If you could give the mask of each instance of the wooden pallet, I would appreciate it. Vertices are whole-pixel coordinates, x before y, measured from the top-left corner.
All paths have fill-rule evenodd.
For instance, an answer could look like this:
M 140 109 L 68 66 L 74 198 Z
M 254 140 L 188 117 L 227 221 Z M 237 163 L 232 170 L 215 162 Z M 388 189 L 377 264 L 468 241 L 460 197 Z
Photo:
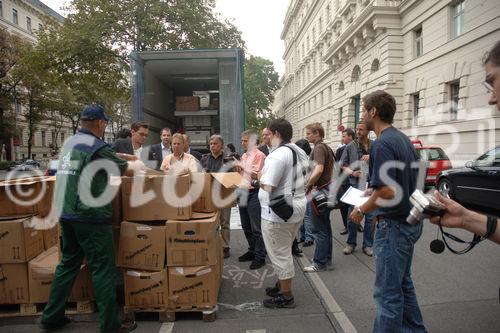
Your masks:
M 10 317 L 31 316 L 36 316 L 42 314 L 43 310 L 47 303 L 32 303 L 28 304 L 14 304 L 0 305 L 0 318 Z M 65 313 L 70 315 L 79 314 L 89 314 L 95 312 L 95 305 L 94 301 L 82 301 L 80 302 L 68 302 L 66 305 L 66 309 Z
M 156 308 L 146 308 L 126 306 L 124 308 L 125 319 L 135 321 L 135 314 L 140 312 L 147 313 L 158 313 L 160 323 L 161 322 L 174 322 L 176 319 L 176 313 L 201 313 L 203 322 L 214 322 L 217 318 L 217 314 L 218 308 L 216 305 L 214 308 L 204 309 L 197 308 L 189 309 L 178 309 Z

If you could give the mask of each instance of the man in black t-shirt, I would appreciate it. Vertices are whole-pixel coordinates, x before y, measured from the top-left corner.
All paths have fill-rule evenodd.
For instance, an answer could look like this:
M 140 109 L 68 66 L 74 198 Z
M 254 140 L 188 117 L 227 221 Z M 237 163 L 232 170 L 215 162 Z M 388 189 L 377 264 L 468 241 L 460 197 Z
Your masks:
M 374 242 L 374 249 L 376 261 L 376 275 L 374 297 L 377 309 L 373 332 L 426 332 L 411 275 L 411 269 L 414 245 L 422 233 L 422 223 L 411 225 L 405 222 L 411 207 L 409 199 L 417 184 L 418 159 L 416 151 L 407 136 L 392 126 L 396 107 L 395 99 L 390 94 L 379 90 L 366 95 L 363 99 L 363 119 L 369 130 L 373 130 L 377 136 L 370 153 L 369 172 L 370 185 L 373 190 L 367 202 L 354 208 L 349 218 L 356 223 L 360 223 L 364 215 L 375 210 L 377 224 Z

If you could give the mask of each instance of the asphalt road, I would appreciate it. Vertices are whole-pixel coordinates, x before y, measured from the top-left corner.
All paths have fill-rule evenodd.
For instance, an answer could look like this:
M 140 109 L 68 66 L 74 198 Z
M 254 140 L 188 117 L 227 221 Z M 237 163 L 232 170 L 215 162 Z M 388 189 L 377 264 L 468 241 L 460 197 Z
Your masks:
M 372 297 L 374 276 L 374 259 L 366 256 L 359 250 L 348 256 L 342 254 L 342 249 L 345 245 L 345 236 L 340 236 L 341 225 L 339 217 L 335 211 L 333 218 L 334 234 L 334 265 L 332 270 L 311 274 L 303 274 L 300 269 L 312 256 L 313 247 L 304 249 L 305 256 L 296 260 L 296 274 L 293 287 L 297 308 L 272 310 L 261 307 L 260 303 L 265 296 L 264 288 L 274 284 L 276 277 L 270 264 L 256 271 L 248 270 L 248 263 L 239 263 L 236 258 L 246 250 L 246 242 L 241 230 L 232 230 L 232 255 L 225 263 L 223 284 L 219 295 L 218 319 L 211 323 L 203 322 L 198 314 L 181 314 L 175 323 L 159 323 L 156 316 L 139 315 L 139 327 L 135 332 L 236 332 L 255 333 L 278 332 L 371 332 L 375 309 Z M 413 272 L 416 289 L 428 332 L 500 332 L 500 309 L 499 298 L 500 276 L 500 246 L 488 241 L 481 243 L 469 254 L 458 256 L 447 251 L 439 255 L 429 252 L 429 242 L 436 237 L 436 227 L 427 224 L 415 250 Z M 16 332 L 37 331 L 35 324 L 37 317 L 0 318 L 0 332 Z M 74 316 L 74 322 L 59 332 L 98 332 L 98 316 L 94 314 Z M 232 224 L 237 228 L 239 215 L 233 214 Z M 468 240 L 470 235 L 463 233 L 456 233 Z M 360 233 L 357 242 L 361 242 Z

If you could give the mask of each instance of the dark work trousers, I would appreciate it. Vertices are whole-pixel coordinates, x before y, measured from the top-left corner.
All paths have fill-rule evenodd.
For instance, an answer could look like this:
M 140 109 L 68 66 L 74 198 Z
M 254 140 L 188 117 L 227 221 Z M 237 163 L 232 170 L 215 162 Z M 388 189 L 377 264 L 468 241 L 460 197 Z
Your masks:
M 56 324 L 61 322 L 65 314 L 65 304 L 70 295 L 75 280 L 80 271 L 80 267 L 84 257 L 87 259 L 89 267 L 92 273 L 92 281 L 96 303 L 98 308 L 101 332 L 109 332 L 116 331 L 121 325 L 116 298 L 116 280 L 115 253 L 112 229 L 112 225 L 93 224 L 77 222 L 68 222 L 60 221 L 62 258 L 56 269 L 55 276 L 51 287 L 51 291 L 48 303 L 44 310 L 41 322 L 49 324 Z
M 239 210 L 242 228 L 249 245 L 248 251 L 255 254 L 255 260 L 264 260 L 266 256 L 266 251 L 261 230 L 261 206 L 258 197 L 259 189 L 249 190 L 247 204 L 245 207 L 239 204 Z

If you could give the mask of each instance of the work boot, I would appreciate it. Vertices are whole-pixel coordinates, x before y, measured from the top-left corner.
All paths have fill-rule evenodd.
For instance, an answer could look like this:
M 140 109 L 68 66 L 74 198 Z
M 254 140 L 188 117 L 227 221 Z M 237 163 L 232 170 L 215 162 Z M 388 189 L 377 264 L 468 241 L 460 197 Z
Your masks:
M 63 327 L 71 322 L 71 320 L 69 317 L 65 316 L 66 317 L 63 317 L 62 321 L 58 323 L 46 323 L 40 322 L 38 325 L 39 328 L 44 331 L 52 331 L 57 330 Z
M 278 295 L 269 299 L 265 299 L 263 302 L 263 305 L 268 308 L 295 308 L 294 297 L 286 298 L 283 294 L 279 293 Z
M 253 261 L 255 257 L 254 253 L 249 251 L 247 252 L 238 258 L 238 261 L 241 262 Z
M 249 267 L 249 269 L 253 270 L 258 269 L 266 265 L 265 259 L 254 259 Z

